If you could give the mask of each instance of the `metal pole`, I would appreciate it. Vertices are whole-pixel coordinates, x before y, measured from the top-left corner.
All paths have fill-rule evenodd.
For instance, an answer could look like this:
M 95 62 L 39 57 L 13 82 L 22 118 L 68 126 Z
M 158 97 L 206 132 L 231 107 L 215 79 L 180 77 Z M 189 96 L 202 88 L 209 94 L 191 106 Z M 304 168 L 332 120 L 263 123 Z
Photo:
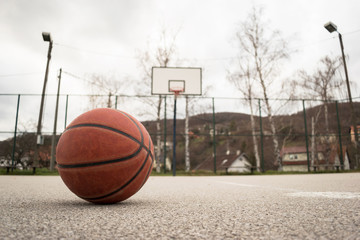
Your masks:
M 307 158 L 308 172 L 310 172 L 310 161 L 309 157 L 308 140 L 307 123 L 306 117 L 305 100 L 302 100 L 303 104 L 303 113 L 304 119 L 305 135 L 306 148 Z
M 115 109 L 117 109 L 118 97 L 116 94 L 115 99 Z
M 216 129 L 215 112 L 215 102 L 213 97 L 212 99 L 213 115 L 213 146 L 214 162 L 214 172 L 216 175 L 216 163 L 217 159 L 216 154 Z
M 16 142 L 17 132 L 18 116 L 19 108 L 20 98 L 20 94 L 18 95 L 17 106 L 16 117 L 15 126 L 13 142 L 12 157 L 11 171 L 13 172 L 14 164 L 15 154 Z
M 47 63 L 46 68 L 44 82 L 43 86 L 42 95 L 41 99 L 39 116 L 37 129 L 36 138 L 36 146 L 34 156 L 33 173 L 35 173 L 36 169 L 39 165 L 39 160 L 38 155 L 39 151 L 39 147 L 41 143 L 41 133 L 42 125 L 43 109 L 45 96 L 47 81 L 48 81 L 49 63 L 50 65 L 52 47 L 53 43 L 54 42 L 50 41 L 49 44 L 47 59 Z
M 173 159 L 172 163 L 173 162 L 172 166 L 173 170 L 173 176 L 176 176 L 176 111 L 177 97 L 175 93 L 174 98 L 174 110 L 173 127 Z
M 69 95 L 66 95 L 66 103 L 65 112 L 65 116 L 64 129 L 66 129 L 67 125 L 67 120 L 68 106 L 68 99 Z
M 340 151 L 340 160 L 341 170 L 344 170 L 343 152 L 342 146 L 341 129 L 340 121 L 339 117 L 338 106 L 338 101 L 335 101 L 336 107 L 337 118 L 338 128 L 339 143 Z
M 352 99 L 350 86 L 349 81 L 347 68 L 345 55 L 344 52 L 344 48 L 342 39 L 342 35 L 338 32 L 338 33 L 340 44 L 342 55 L 342 59 L 343 61 L 345 74 L 347 87 L 349 100 L 352 104 Z
M 50 171 L 52 171 L 54 170 L 55 162 L 55 156 L 56 148 L 55 150 L 56 140 L 57 120 L 58 114 L 58 108 L 59 98 L 61 79 L 62 70 L 60 67 L 60 70 L 58 78 L 58 85 L 57 94 L 55 111 L 54 124 L 52 139 L 51 157 L 50 166 Z
M 166 105 L 167 107 L 166 99 L 167 99 L 165 94 L 164 101 L 164 173 L 166 173 L 166 165 L 167 149 L 166 145 L 167 141 L 167 119 L 166 114 L 167 116 L 167 112 Z
M 259 111 L 259 116 L 260 130 L 260 134 L 261 150 L 261 171 L 264 172 L 265 172 L 264 163 L 264 157 L 263 140 L 263 131 L 262 124 L 261 107 L 261 101 L 262 100 L 258 99 Z
M 351 92 L 348 74 L 347 68 L 345 55 L 344 52 L 344 48 L 342 39 L 342 35 L 338 32 L 339 40 L 342 53 L 342 57 L 346 79 L 347 88 L 349 100 L 350 107 L 351 113 L 351 121 L 354 128 L 355 146 L 355 155 L 359 154 L 358 153 L 358 137 L 357 126 L 356 117 L 352 100 Z M 357 159 L 357 156 L 354 157 Z M 359 164 L 357 163 L 356 163 L 357 165 Z

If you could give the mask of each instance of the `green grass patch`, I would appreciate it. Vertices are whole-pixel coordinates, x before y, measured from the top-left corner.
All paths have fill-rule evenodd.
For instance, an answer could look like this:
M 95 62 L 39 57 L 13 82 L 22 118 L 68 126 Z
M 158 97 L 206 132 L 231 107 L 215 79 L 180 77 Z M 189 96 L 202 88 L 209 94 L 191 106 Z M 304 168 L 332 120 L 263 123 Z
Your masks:
M 176 172 L 176 176 L 217 176 L 220 174 L 215 174 L 213 173 L 215 172 L 202 170 L 198 171 L 194 171 L 186 172 L 183 170 L 179 170 L 177 171 Z M 166 171 L 166 173 L 163 172 L 163 170 L 159 173 L 157 173 L 155 169 L 154 169 L 151 174 L 151 176 L 173 176 L 173 172 L 171 171 Z
M 22 170 L 18 169 L 9 170 L 9 172 L 8 173 L 6 168 L 1 168 L 0 171 L 0 175 L 28 175 L 47 176 L 58 176 L 59 174 L 57 170 L 51 171 L 49 169 L 45 168 L 37 168 L 34 175 L 33 169 Z

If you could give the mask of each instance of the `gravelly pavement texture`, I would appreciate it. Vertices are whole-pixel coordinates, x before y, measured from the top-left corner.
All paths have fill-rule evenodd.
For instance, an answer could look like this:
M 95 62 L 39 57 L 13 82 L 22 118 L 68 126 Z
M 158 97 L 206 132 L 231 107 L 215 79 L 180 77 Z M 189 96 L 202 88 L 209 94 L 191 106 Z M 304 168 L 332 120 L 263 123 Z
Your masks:
M 253 176 L 193 177 L 151 177 L 141 190 L 131 198 L 123 202 L 111 205 L 94 205 L 79 198 L 69 191 L 59 177 L 31 176 L 0 176 L 0 239 L 202 239 L 360 239 L 360 173 L 340 174 Z

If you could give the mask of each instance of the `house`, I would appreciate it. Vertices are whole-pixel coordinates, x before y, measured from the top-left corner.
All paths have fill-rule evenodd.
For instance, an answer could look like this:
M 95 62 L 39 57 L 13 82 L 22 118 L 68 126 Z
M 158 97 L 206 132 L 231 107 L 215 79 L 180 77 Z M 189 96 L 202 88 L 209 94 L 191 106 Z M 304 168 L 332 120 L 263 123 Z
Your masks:
M 239 151 L 235 154 L 216 155 L 216 170 L 229 172 L 244 173 L 250 172 L 252 166 L 247 155 L 244 153 L 240 153 L 240 151 Z M 214 169 L 214 157 L 210 157 L 206 159 L 203 162 L 196 166 L 193 170 L 204 170 L 213 171 Z
M 350 126 L 349 133 L 350 131 L 351 138 L 351 142 L 355 143 L 355 137 L 354 126 Z M 357 133 L 359 139 L 360 133 L 360 125 L 357 125 Z
M 10 161 L 4 156 L 0 156 L 0 167 L 5 167 L 11 165 L 9 163 Z
M 306 147 L 304 146 L 292 146 L 290 147 L 283 147 L 281 151 L 282 162 L 284 171 L 292 171 L 303 172 L 308 171 L 308 163 Z M 336 145 L 332 145 L 330 149 L 328 165 L 327 167 L 325 157 L 326 156 L 325 151 L 326 149 L 324 145 L 322 145 L 317 147 L 317 160 L 311 160 L 311 150 L 309 147 L 309 165 L 312 170 L 326 170 L 324 169 L 334 170 L 340 167 L 340 149 Z M 343 147 L 342 152 L 343 156 L 344 170 L 349 170 L 350 168 L 348 152 L 346 147 Z

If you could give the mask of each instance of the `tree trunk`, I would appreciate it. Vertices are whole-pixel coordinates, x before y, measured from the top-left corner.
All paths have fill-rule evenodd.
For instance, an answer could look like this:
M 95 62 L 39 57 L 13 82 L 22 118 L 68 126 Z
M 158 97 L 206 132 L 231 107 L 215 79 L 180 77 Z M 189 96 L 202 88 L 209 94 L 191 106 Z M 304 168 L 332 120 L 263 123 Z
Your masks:
M 278 164 L 278 170 L 281 171 L 283 170 L 282 161 L 280 154 L 279 145 L 278 137 L 277 136 L 277 132 L 276 128 L 275 123 L 271 114 L 269 114 L 269 120 L 273 136 L 273 140 L 274 148 L 275 159 Z
M 160 165 L 161 159 L 160 160 L 161 152 L 161 124 L 160 126 L 161 116 L 160 118 L 161 111 L 162 97 L 160 94 L 159 98 L 157 110 L 157 125 L 156 123 L 157 130 L 156 143 L 157 147 L 156 156 L 156 172 L 159 173 L 160 173 L 161 169 Z
M 258 144 L 257 142 L 255 128 L 256 130 L 252 105 L 252 99 L 249 100 L 250 112 L 251 113 L 250 116 L 251 124 L 252 136 L 254 148 L 254 152 L 256 161 L 256 165 L 257 171 L 261 172 L 260 171 L 260 160 L 258 148 Z
M 314 117 L 312 117 L 311 120 L 311 129 L 312 127 L 311 136 L 311 166 L 314 166 L 315 162 L 315 126 Z
M 190 171 L 190 159 L 189 142 L 189 108 L 188 110 L 189 101 L 188 96 L 186 96 L 186 100 L 185 113 L 186 114 L 185 119 L 185 171 L 188 172 Z
M 282 161 L 280 154 L 278 137 L 277 136 L 277 132 L 274 120 L 273 121 L 272 111 L 267 94 L 267 90 L 261 66 L 261 61 L 258 57 L 257 52 L 256 50 L 255 57 L 256 71 L 257 71 L 260 82 L 263 92 L 264 99 L 268 114 L 270 126 L 271 127 L 274 149 L 275 160 L 278 164 L 278 170 L 281 171 L 283 170 Z
M 282 161 L 280 154 L 278 137 L 277 134 L 277 132 L 274 120 L 273 121 L 272 110 L 269 101 L 267 97 L 267 94 L 265 85 L 263 81 L 261 81 L 264 95 L 265 103 L 268 113 L 269 121 L 272 133 L 273 136 L 272 136 L 274 148 L 275 161 L 278 163 L 278 170 L 281 171 L 283 170 Z

